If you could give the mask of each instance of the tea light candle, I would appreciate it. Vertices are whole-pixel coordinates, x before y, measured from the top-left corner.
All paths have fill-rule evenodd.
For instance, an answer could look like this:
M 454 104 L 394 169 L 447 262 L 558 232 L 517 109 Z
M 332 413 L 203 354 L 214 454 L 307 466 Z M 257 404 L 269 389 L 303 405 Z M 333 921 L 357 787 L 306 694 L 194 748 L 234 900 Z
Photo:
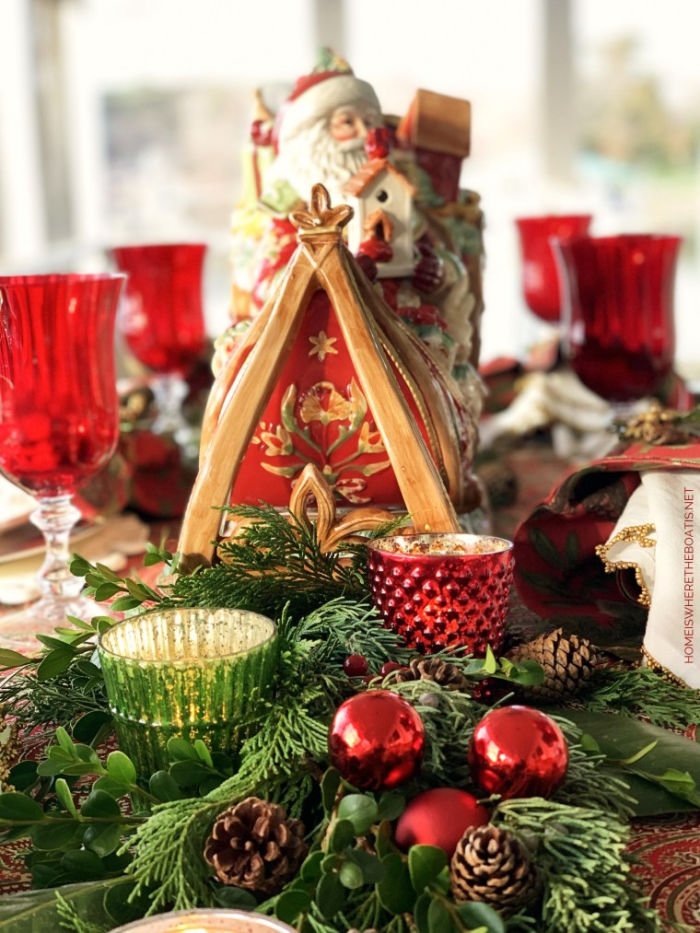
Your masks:
M 271 689 L 278 658 L 276 626 L 269 618 L 245 610 L 187 608 L 156 611 L 126 619 L 102 634 L 98 646 L 110 709 L 115 717 L 118 739 L 123 750 L 131 757 L 140 773 L 146 776 L 167 764 L 166 745 L 171 736 L 181 736 L 189 740 L 202 738 L 212 751 L 230 752 L 246 737 L 259 719 Z
M 115 929 L 112 933 L 130 933 L 134 931 L 138 933 L 294 933 L 294 929 L 277 920 L 258 913 L 223 909 L 194 909 L 187 911 L 177 911 L 145 918 Z
M 495 653 L 502 647 L 505 636 L 505 623 L 513 570 L 512 541 L 498 537 L 455 533 L 386 536 L 369 543 L 369 575 L 372 600 L 384 619 L 384 624 L 402 637 L 408 647 L 428 654 L 445 648 L 464 647 L 472 656 L 483 657 L 489 644 Z

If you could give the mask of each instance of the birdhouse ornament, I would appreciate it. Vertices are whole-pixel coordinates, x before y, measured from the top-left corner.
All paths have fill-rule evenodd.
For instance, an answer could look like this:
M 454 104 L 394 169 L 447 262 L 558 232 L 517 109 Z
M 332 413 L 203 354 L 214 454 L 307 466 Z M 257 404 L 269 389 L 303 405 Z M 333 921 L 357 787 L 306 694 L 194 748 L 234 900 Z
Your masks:
M 370 130 L 366 147 L 370 158 L 344 187 L 343 193 L 354 212 L 348 227 L 348 243 L 350 251 L 356 255 L 362 252 L 373 256 L 376 263 L 378 279 L 412 275 L 415 266 L 413 233 L 411 218 L 415 189 L 403 173 L 397 170 L 388 159 L 388 139 L 382 140 L 382 136 L 388 136 L 386 129 Z

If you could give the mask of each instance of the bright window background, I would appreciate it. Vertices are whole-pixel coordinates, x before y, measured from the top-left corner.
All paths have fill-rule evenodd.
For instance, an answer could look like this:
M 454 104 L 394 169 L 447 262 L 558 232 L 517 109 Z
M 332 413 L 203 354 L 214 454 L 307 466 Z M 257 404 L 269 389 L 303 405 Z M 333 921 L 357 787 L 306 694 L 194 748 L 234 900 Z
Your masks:
M 319 44 L 330 43 L 349 59 L 357 74 L 373 82 L 386 112 L 403 114 L 417 86 L 471 99 L 473 111 L 472 156 L 464 163 L 463 184 L 480 192 L 487 221 L 486 311 L 483 327 L 483 359 L 506 353 L 520 355 L 546 332 L 525 307 L 520 294 L 520 262 L 513 220 L 518 215 L 586 210 L 594 214 L 594 232 L 651 230 L 680 232 L 686 238 L 677 289 L 678 353 L 681 370 L 700 379 L 700 342 L 694 332 L 695 309 L 700 305 L 700 173 L 699 168 L 700 80 L 695 43 L 697 0 L 664 0 L 661 16 L 659 0 L 410 0 L 180 0 L 0 0 L 4 79 L 0 86 L 0 270 L 105 267 L 105 248 L 115 243 L 202 238 L 210 246 L 207 270 L 207 313 L 212 334 L 225 324 L 228 284 L 227 223 L 240 188 L 240 150 L 247 136 L 254 87 L 264 85 L 272 99 L 281 97 L 283 85 L 311 68 Z

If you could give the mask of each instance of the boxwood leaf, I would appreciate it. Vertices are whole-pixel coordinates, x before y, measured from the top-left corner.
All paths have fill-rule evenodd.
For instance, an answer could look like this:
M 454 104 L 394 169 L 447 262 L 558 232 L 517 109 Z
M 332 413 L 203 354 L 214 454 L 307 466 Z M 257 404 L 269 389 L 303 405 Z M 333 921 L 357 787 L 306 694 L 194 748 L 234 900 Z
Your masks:
M 149 790 L 160 801 L 165 802 L 180 799 L 184 796 L 179 786 L 171 775 L 166 771 L 161 770 L 154 773 L 149 780 Z
M 116 782 L 120 782 L 126 785 L 134 784 L 137 777 L 137 773 L 134 765 L 129 757 L 121 751 L 117 750 L 110 753 L 107 758 L 106 764 L 108 776 Z
M 31 838 L 35 848 L 44 851 L 52 851 L 62 849 L 70 845 L 76 837 L 77 832 L 80 828 L 73 819 L 56 820 L 46 820 L 32 828 Z
M 408 863 L 410 876 L 413 887 L 417 894 L 421 894 L 429 884 L 434 881 L 447 864 L 447 856 L 443 849 L 429 845 L 415 845 L 410 848 L 408 855 Z
M 307 892 L 299 890 L 289 890 L 280 895 L 277 899 L 275 906 L 275 914 L 281 920 L 293 926 L 300 916 L 308 911 L 311 905 L 311 897 Z
M 218 886 L 214 892 L 213 897 L 218 907 L 233 909 L 252 910 L 258 905 L 255 896 L 250 892 L 241 888 L 232 885 L 228 886 Z
M 506 927 L 504 922 L 500 914 L 490 906 L 482 902 L 468 902 L 457 905 L 457 912 L 467 928 L 485 927 L 489 933 L 505 933 Z
M 35 801 L 26 795 L 14 792 L 0 794 L 0 822 L 31 822 L 43 820 L 45 815 L 41 806 Z
M 320 877 L 322 872 L 321 867 L 324 857 L 324 852 L 319 850 L 311 853 L 305 860 L 301 867 L 300 874 L 301 879 L 305 882 L 317 882 Z
M 83 835 L 83 843 L 85 847 L 93 852 L 101 858 L 115 851 L 118 847 L 120 843 L 122 835 L 122 830 L 119 824 L 108 824 L 92 824 L 87 827 Z
M 119 806 L 112 796 L 101 789 L 92 790 L 85 802 L 81 808 L 81 816 L 87 818 L 97 818 L 101 819 L 110 818 L 118 818 L 122 815 Z
M 323 807 L 326 815 L 330 815 L 335 803 L 337 793 L 340 786 L 341 778 L 339 772 L 331 768 L 326 771 L 323 776 L 321 782 L 321 790 Z
M 185 761 L 190 760 L 195 761 L 199 761 L 199 757 L 196 750 L 193 745 L 186 740 L 180 737 L 171 737 L 168 741 L 166 746 L 169 757 L 174 761 Z
M 406 863 L 398 853 L 385 857 L 382 861 L 385 871 L 385 876 L 377 886 L 378 895 L 383 906 L 393 914 L 411 913 L 416 899 L 416 895 L 412 885 L 408 867 Z
M 317 885 L 315 900 L 319 910 L 323 917 L 330 920 L 345 904 L 346 896 L 345 889 L 336 873 L 322 875 Z
M 451 915 L 443 903 L 436 899 L 432 899 L 428 908 L 427 917 L 428 929 L 429 933 L 453 933 L 455 927 Z
M 403 813 L 406 803 L 405 798 L 402 794 L 392 791 L 387 791 L 382 794 L 378 803 L 378 819 L 392 821 L 396 819 Z
M 347 819 L 339 819 L 335 823 L 331 832 L 328 844 L 328 852 L 339 853 L 355 842 L 355 830 L 352 822 Z
M 346 819 L 351 822 L 356 833 L 360 835 L 366 832 L 378 818 L 378 806 L 373 797 L 365 794 L 350 794 L 341 799 L 338 809 L 338 815 L 340 819 Z

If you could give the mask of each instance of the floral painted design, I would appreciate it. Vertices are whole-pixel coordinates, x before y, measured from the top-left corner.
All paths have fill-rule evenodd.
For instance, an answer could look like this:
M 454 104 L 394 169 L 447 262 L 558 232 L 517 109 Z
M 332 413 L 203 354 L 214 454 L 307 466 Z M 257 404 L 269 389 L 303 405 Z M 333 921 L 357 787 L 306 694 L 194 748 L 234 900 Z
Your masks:
M 366 493 L 366 478 L 391 467 L 383 441 L 369 414 L 366 399 L 357 382 L 353 378 L 344 391 L 329 380 L 318 381 L 308 389 L 300 393 L 295 385 L 288 386 L 282 398 L 279 423 L 261 422 L 252 443 L 263 448 L 262 468 L 267 472 L 294 480 L 308 462 L 315 462 L 338 497 L 354 504 L 364 504 L 372 500 Z M 368 462 L 367 455 L 379 458 Z

